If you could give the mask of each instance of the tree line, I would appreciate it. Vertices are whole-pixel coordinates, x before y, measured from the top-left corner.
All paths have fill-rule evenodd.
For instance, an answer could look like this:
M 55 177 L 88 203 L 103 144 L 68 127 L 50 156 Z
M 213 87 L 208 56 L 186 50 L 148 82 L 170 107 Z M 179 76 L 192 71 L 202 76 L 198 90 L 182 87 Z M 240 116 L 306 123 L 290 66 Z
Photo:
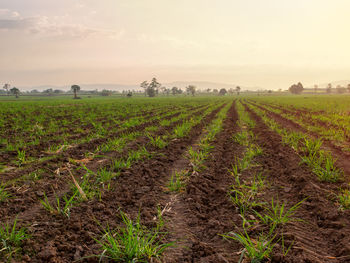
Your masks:
M 293 94 L 300 94 L 305 90 L 301 82 L 296 83 L 298 84 L 293 84 L 293 85 L 289 87 L 289 92 L 291 92 Z M 348 92 L 350 93 L 350 84 L 348 84 L 347 87 L 344 87 L 340 85 L 337 85 L 335 88 L 336 93 L 341 94 Z M 325 89 L 324 88 L 325 92 L 329 94 L 333 92 L 334 89 L 331 83 L 329 83 Z M 320 90 L 318 86 L 319 85 L 314 85 L 313 89 L 314 91 L 314 93 L 316 93 Z
M 16 98 L 19 98 L 19 96 L 21 93 L 21 91 L 16 87 L 10 87 L 12 86 L 8 83 L 5 83 L 3 87 L 3 92 L 0 90 L 0 94 L 3 93 L 7 94 L 9 97 L 12 93 L 13 96 L 14 94 Z M 39 94 L 39 93 L 48 95 L 55 94 L 61 94 L 66 93 L 62 90 L 57 89 L 53 90 L 52 87 L 41 92 L 37 90 L 33 90 L 29 92 L 32 94 Z M 72 91 L 74 95 L 74 99 L 79 99 L 79 97 L 77 95 L 77 94 L 81 89 L 79 85 L 72 85 L 70 91 L 71 93 Z
M 193 85 L 188 85 L 183 91 L 182 89 L 175 86 L 171 88 L 171 89 L 164 86 L 162 86 L 162 84 L 158 82 L 158 81 L 154 76 L 150 82 L 146 81 L 143 81 L 140 85 L 140 86 L 144 91 L 145 96 L 152 97 L 154 97 L 161 93 L 168 95 L 170 94 L 174 95 L 186 93 L 187 95 L 191 95 L 194 96 L 197 92 L 197 87 Z M 241 88 L 238 85 L 235 89 L 231 88 L 227 91 L 225 88 L 219 89 L 221 90 L 215 89 L 211 90 L 211 89 L 204 90 L 208 93 L 212 92 L 215 94 L 223 96 L 227 94 L 228 93 L 233 94 L 235 91 L 238 96 L 240 93 Z

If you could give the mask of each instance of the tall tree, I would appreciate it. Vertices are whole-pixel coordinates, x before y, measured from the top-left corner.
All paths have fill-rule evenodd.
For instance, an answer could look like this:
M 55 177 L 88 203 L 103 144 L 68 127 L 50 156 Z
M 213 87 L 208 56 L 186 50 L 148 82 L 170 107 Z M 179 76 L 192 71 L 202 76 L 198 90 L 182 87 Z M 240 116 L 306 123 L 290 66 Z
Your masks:
M 16 96 L 17 99 L 19 97 L 19 93 L 20 93 L 19 89 L 15 87 L 14 87 L 10 89 L 10 92 Z
M 147 91 L 148 85 L 149 85 L 147 81 L 143 81 L 140 85 L 140 87 L 144 89 L 145 91 L 145 96 L 147 96 Z
M 240 86 L 236 86 L 236 89 L 237 95 L 240 95 L 240 90 L 241 90 Z
M 314 86 L 314 91 L 316 95 L 318 90 L 318 85 L 316 83 Z
M 350 83 L 349 85 L 348 83 L 347 88 L 350 94 Z
M 173 86 L 171 90 L 173 95 L 176 95 L 178 92 L 178 88 L 174 86 L 174 88 Z
M 71 89 L 74 93 L 74 99 L 75 99 L 79 98 L 77 96 L 77 92 L 80 91 L 80 86 L 78 85 L 73 85 L 72 84 Z
M 289 91 L 293 94 L 298 94 L 302 93 L 302 92 L 304 89 L 302 84 L 300 83 L 302 82 L 298 82 L 298 84 L 293 84 L 290 88 L 289 86 Z
M 158 95 L 159 89 L 161 86 L 161 85 L 157 80 L 154 76 L 154 78 L 152 78 L 151 82 L 148 86 L 147 93 L 149 97 L 155 97 L 157 93 Z
M 342 85 L 337 85 L 336 88 L 337 93 L 341 94 L 346 92 L 346 88 L 341 86 Z
M 326 91 L 327 93 L 331 93 L 332 89 L 332 85 L 330 82 L 327 86 Z
M 192 85 L 189 85 L 186 89 L 187 93 L 192 95 L 193 97 L 195 94 L 196 90 L 196 86 Z
M 3 89 L 6 90 L 7 94 L 8 95 L 9 95 L 9 91 L 11 86 L 9 85 L 11 84 L 6 83 L 5 85 L 4 83 Z

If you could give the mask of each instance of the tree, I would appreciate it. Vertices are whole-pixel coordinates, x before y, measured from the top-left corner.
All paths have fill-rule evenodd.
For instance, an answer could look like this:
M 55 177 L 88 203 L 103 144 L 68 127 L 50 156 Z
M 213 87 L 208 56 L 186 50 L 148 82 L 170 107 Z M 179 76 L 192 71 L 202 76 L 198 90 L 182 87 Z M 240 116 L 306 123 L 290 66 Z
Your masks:
M 293 94 L 301 94 L 304 89 L 302 84 L 299 81 L 298 84 L 293 84 L 289 89 L 289 91 Z
M 213 89 L 213 93 L 218 93 L 219 92 L 218 89 Z
M 10 88 L 10 92 L 16 96 L 17 99 L 19 97 L 19 93 L 20 93 L 19 89 L 15 87 L 14 86 L 11 90 Z
M 347 88 L 350 94 L 350 83 L 349 85 L 348 83 Z
M 341 94 L 346 92 L 346 88 L 341 86 L 342 85 L 337 85 L 336 89 L 337 93 Z
M 52 95 L 53 91 L 53 90 L 54 89 L 50 88 L 43 91 L 43 93 L 45 93 L 49 95 Z
M 171 90 L 173 95 L 179 94 L 178 93 L 178 88 L 174 86 L 174 88 L 173 86 Z
M 145 96 L 147 96 L 147 91 L 148 85 L 149 85 L 147 81 L 143 81 L 140 85 L 140 87 L 144 89 L 145 91 Z
M 220 88 L 219 95 L 222 96 L 226 95 L 227 91 L 225 88 L 222 88 L 221 90 Z
M 317 93 L 318 87 L 319 86 L 315 84 L 314 87 L 314 91 L 316 95 Z
M 147 91 L 148 96 L 151 97 L 155 97 L 158 93 L 159 89 L 161 86 L 161 84 L 157 81 L 158 80 L 154 77 L 151 82 L 148 86 Z
M 101 96 L 111 96 L 112 95 L 112 91 L 104 89 L 103 91 L 102 89 Z
M 3 87 L 4 91 L 5 89 L 8 96 L 9 94 L 10 84 L 6 83 Z
M 78 91 L 80 91 L 80 86 L 76 85 L 72 85 L 71 88 L 71 89 L 74 93 L 74 99 L 78 99 L 77 94 Z
M 205 91 L 208 93 L 210 93 L 211 89 L 209 88 Z
M 332 85 L 330 82 L 327 86 L 326 91 L 327 93 L 331 93 L 332 89 Z
M 196 91 L 196 86 L 192 85 L 189 85 L 186 89 L 186 90 L 188 94 L 191 93 L 192 95 L 193 97 Z
M 147 81 L 143 81 L 140 85 L 141 87 L 145 89 L 145 95 L 151 97 L 155 97 L 157 93 L 158 94 L 160 87 L 161 89 L 161 84 L 158 82 L 156 78 L 153 78 L 151 82 L 149 84 Z
M 59 94 L 65 92 L 62 90 L 56 89 L 52 91 L 54 92 L 52 93 Z
M 240 95 L 240 90 L 241 90 L 240 86 L 237 86 L 236 89 L 237 95 Z
M 167 88 L 165 86 L 161 86 L 160 89 L 163 94 L 166 94 Z
M 232 88 L 231 87 L 228 91 L 229 94 L 234 94 L 234 89 Z

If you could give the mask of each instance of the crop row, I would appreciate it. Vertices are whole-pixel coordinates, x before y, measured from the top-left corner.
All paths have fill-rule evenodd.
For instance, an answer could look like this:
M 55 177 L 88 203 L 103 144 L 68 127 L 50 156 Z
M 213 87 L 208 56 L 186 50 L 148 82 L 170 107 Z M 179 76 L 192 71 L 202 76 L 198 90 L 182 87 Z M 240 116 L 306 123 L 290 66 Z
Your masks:
M 301 159 L 301 163 L 303 163 L 310 167 L 311 171 L 318 177 L 320 181 L 327 182 L 336 182 L 344 180 L 343 175 L 343 171 L 335 165 L 335 159 L 329 151 L 323 150 L 321 148 L 323 143 L 321 138 L 315 139 L 311 138 L 303 133 L 295 131 L 291 131 L 283 127 L 272 119 L 268 117 L 264 111 L 250 103 L 249 107 L 260 116 L 267 126 L 280 135 L 283 143 L 290 146 L 292 148 L 298 153 Z M 338 203 L 341 209 L 350 209 L 350 201 L 349 188 L 341 189 L 337 196 L 335 202 Z
M 343 116 L 335 114 L 328 116 L 324 114 L 316 116 L 309 114 L 303 114 L 287 113 L 283 110 L 277 109 L 265 104 L 263 108 L 280 115 L 285 118 L 291 120 L 299 125 L 305 129 L 309 132 L 321 136 L 325 140 L 330 140 L 340 147 L 345 151 L 350 151 L 349 145 L 350 135 L 350 116 Z

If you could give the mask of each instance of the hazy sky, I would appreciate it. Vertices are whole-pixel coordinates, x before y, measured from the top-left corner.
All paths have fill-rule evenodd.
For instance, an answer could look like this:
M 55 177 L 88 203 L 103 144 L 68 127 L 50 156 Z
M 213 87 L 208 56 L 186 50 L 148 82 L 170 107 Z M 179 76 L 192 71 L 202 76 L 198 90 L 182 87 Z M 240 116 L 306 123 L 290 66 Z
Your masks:
M 331 81 L 350 79 L 350 0 L 172 0 L 0 0 L 0 82 L 21 86 L 48 84 L 61 85 L 97 83 L 137 84 L 154 76 L 161 82 L 169 82 L 178 80 L 191 81 L 210 81 L 268 88 L 287 88 L 294 82 L 301 81 L 306 85 Z

